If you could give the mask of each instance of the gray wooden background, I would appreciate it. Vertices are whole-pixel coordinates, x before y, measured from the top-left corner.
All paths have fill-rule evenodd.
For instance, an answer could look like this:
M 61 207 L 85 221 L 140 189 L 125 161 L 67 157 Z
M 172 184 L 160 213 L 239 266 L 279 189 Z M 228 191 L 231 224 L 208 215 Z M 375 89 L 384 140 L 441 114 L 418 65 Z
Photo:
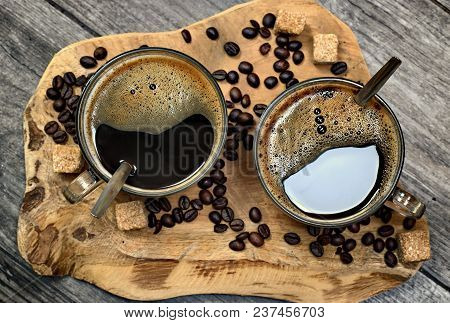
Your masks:
M 11 302 L 105 302 L 126 301 L 87 283 L 68 278 L 43 277 L 36 275 L 19 255 L 16 244 L 17 217 L 24 190 L 24 175 L 22 133 L 22 113 L 52 55 L 65 46 L 83 39 L 104 35 L 136 31 L 147 32 L 165 31 L 182 27 L 217 13 L 234 5 L 240 0 L 133 0 L 129 1 L 117 0 L 67 0 L 0 0 L 0 220 L 0 301 Z M 399 287 L 370 298 L 367 302 L 450 302 L 449 238 L 450 232 L 449 204 L 450 190 L 449 166 L 450 156 L 449 132 L 450 124 L 449 116 L 450 18 L 450 0 L 369 0 L 318 0 L 327 8 L 351 26 L 358 39 L 371 72 L 375 72 L 390 56 L 396 55 L 403 60 L 403 64 L 393 80 L 382 90 L 382 94 L 392 105 L 403 127 L 406 143 L 406 160 L 402 179 L 408 189 L 427 203 L 432 243 L 432 260 L 428 261 L 413 278 Z M 168 301 L 178 302 L 260 302 L 273 300 L 263 298 L 226 295 L 197 295 L 175 298 Z

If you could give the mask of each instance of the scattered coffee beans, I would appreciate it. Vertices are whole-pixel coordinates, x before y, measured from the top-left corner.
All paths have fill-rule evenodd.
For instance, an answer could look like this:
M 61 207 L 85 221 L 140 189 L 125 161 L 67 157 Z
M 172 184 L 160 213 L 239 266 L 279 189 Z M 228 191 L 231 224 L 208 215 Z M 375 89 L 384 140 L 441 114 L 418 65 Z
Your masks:
M 282 59 L 284 60 L 279 60 L 274 63 L 273 65 L 273 69 L 277 72 L 279 73 L 285 71 L 289 68 L 290 65 L 286 60 Z
M 344 236 L 341 234 L 334 234 L 331 236 L 331 240 L 330 243 L 334 246 L 340 246 L 344 244 L 345 240 Z
M 318 257 L 322 257 L 324 252 L 324 249 L 322 245 L 317 241 L 314 241 L 310 243 L 309 247 L 310 251 L 314 256 Z
M 284 235 L 284 241 L 290 245 L 294 245 L 299 244 L 301 240 L 299 235 L 293 232 L 289 232 Z
M 255 38 L 258 34 L 258 30 L 256 28 L 250 27 L 244 27 L 246 28 L 242 29 L 242 33 L 243 37 L 247 39 L 251 39 Z
M 215 224 L 219 224 L 220 223 L 222 219 L 220 213 L 216 211 L 211 211 L 208 216 L 209 220 L 213 223 Z
M 388 237 L 385 242 L 385 246 L 388 251 L 393 251 L 397 249 L 398 245 L 398 244 L 396 239 L 392 237 Z
M 61 90 L 61 98 L 66 100 L 70 98 L 73 94 L 73 90 L 71 86 L 69 86 L 66 84 L 64 84 Z
M 221 81 L 226 79 L 227 73 L 225 70 L 221 69 L 219 70 L 217 70 L 212 73 L 213 76 L 216 80 Z
M 53 135 L 55 133 L 59 130 L 59 124 L 55 121 L 49 121 L 44 127 L 44 129 L 45 133 L 49 135 Z
M 247 75 L 247 81 L 250 86 L 254 88 L 255 88 L 259 87 L 260 83 L 260 80 L 258 75 L 254 73 L 251 73 Z
M 242 98 L 242 94 L 239 88 L 235 87 L 232 87 L 230 90 L 230 97 L 232 101 L 232 102 L 236 103 L 240 102 Z
M 236 151 L 230 150 L 229 151 L 225 151 L 223 154 L 224 158 L 225 158 L 230 161 L 234 161 L 238 159 L 238 153 Z
M 228 202 L 227 198 L 223 197 L 219 197 L 214 200 L 212 204 L 213 208 L 217 210 L 221 210 L 225 208 L 227 206 Z
M 368 217 L 364 219 L 359 222 L 360 225 L 365 225 L 363 226 L 369 225 L 371 220 L 370 217 Z
M 46 94 L 47 98 L 52 99 L 50 100 L 55 100 L 60 98 L 60 92 L 53 88 L 49 88 L 46 90 Z
M 289 82 L 294 76 L 293 72 L 289 70 L 287 70 L 279 74 L 280 83 L 281 82 L 285 84 Z
M 255 20 L 251 19 L 250 22 L 251 25 L 256 29 L 260 29 L 260 24 Z
M 65 72 L 63 78 L 64 80 L 67 85 L 74 85 L 76 81 L 76 78 L 73 72 Z
M 213 190 L 213 194 L 217 197 L 221 197 L 225 195 L 226 191 L 226 186 L 222 185 L 218 184 L 220 185 L 216 185 Z
M 259 48 L 259 50 L 262 55 L 266 55 L 270 52 L 271 48 L 271 45 L 268 43 L 263 43 Z
M 205 189 L 202 189 L 199 193 L 199 198 L 203 204 L 208 205 L 210 205 L 212 202 L 214 198 L 212 194 L 209 190 Z
M 162 224 L 160 220 L 156 220 L 155 227 L 153 234 L 157 234 L 161 231 L 162 227 Z
M 259 233 L 255 232 L 251 232 L 248 239 L 255 247 L 260 247 L 264 244 L 264 240 L 262 236 Z
M 59 144 L 63 144 L 67 142 L 68 138 L 68 136 L 66 132 L 62 130 L 57 130 L 52 136 L 53 139 L 55 143 Z
M 180 197 L 179 200 L 178 204 L 179 206 L 182 210 L 187 210 L 189 208 L 190 204 L 190 200 L 186 195 L 185 197 L 184 195 Z
M 165 197 L 162 197 L 158 199 L 160 205 L 162 210 L 166 211 L 167 212 L 171 210 L 171 205 L 169 200 Z
M 240 50 L 239 46 L 236 43 L 232 42 L 226 42 L 224 45 L 224 49 L 227 54 L 232 57 L 235 56 L 237 56 L 239 54 Z
M 299 65 L 304 59 L 304 53 L 301 51 L 295 51 L 293 54 L 292 61 L 293 59 L 294 64 Z
M 289 51 L 286 48 L 282 47 L 276 47 L 274 51 L 274 55 L 279 59 L 287 59 L 290 55 Z
M 259 117 L 261 117 L 261 116 L 267 108 L 267 105 L 263 104 L 256 104 L 253 109 L 254 113 Z
M 270 236 L 271 235 L 269 226 L 267 224 L 263 223 L 258 226 L 258 232 L 264 239 L 268 239 Z
M 294 52 L 300 50 L 301 46 L 302 48 L 302 43 L 300 41 L 294 40 L 292 41 L 290 41 L 287 45 L 287 49 L 290 51 Z
M 231 84 L 236 84 L 239 80 L 239 74 L 235 71 L 229 71 L 226 77 L 226 80 Z
M 368 232 L 364 234 L 361 239 L 361 242 L 366 246 L 372 245 L 375 239 L 374 234 L 370 232 Z
M 347 227 L 348 230 L 353 233 L 358 233 L 360 231 L 360 227 L 359 223 L 353 223 L 348 226 Z
M 249 217 L 251 221 L 255 223 L 259 223 L 261 221 L 262 217 L 261 211 L 256 207 L 252 207 L 249 211 Z
M 218 159 L 214 165 L 214 168 L 218 169 L 222 169 L 225 165 L 225 163 L 223 159 Z
M 289 88 L 294 85 L 300 82 L 298 80 L 297 78 L 293 78 L 288 82 L 286 84 L 286 88 Z
M 92 68 L 96 66 L 97 66 L 97 62 L 95 58 L 90 56 L 84 56 L 80 58 L 80 65 L 85 68 Z
M 351 238 L 349 239 L 348 239 L 344 242 L 343 249 L 344 251 L 349 252 L 353 250 L 356 246 L 357 244 L 355 240 Z
M 384 256 L 384 260 L 386 265 L 391 268 L 395 267 L 397 265 L 398 261 L 396 255 L 391 251 L 387 251 Z
M 191 43 L 192 39 L 191 35 L 189 31 L 185 29 L 184 28 L 181 32 L 181 34 L 183 38 L 186 43 Z
M 194 199 L 192 200 L 191 201 L 191 207 L 196 210 L 202 210 L 203 208 L 203 204 L 201 200 L 199 199 Z
M 218 30 L 214 27 L 210 27 L 206 29 L 206 34 L 209 39 L 214 40 L 218 39 L 219 38 L 219 34 Z
M 275 87 L 278 83 L 278 79 L 277 78 L 273 76 L 268 76 L 264 81 L 264 85 L 265 83 L 266 88 L 271 89 Z
M 232 101 L 226 100 L 225 103 L 226 101 L 226 105 L 227 109 L 233 109 L 234 107 L 234 103 Z
M 275 40 L 277 45 L 280 47 L 284 47 L 288 45 L 289 41 L 289 38 L 287 34 L 279 34 L 276 38 Z
M 241 125 L 251 125 L 254 123 L 254 119 L 252 114 L 245 112 L 243 112 L 239 114 L 237 119 L 237 123 Z
M 345 73 L 347 70 L 347 65 L 345 62 L 341 61 L 335 63 L 331 66 L 330 71 L 335 75 L 337 75 Z
M 150 228 L 154 228 L 156 224 L 157 220 L 156 215 L 152 212 L 151 211 L 148 215 L 148 227 Z
M 238 69 L 239 71 L 244 74 L 250 74 L 253 70 L 253 65 L 250 63 L 246 61 L 243 61 L 239 64 Z
M 172 210 L 172 218 L 174 222 L 179 224 L 183 222 L 183 213 L 181 209 L 177 207 Z
M 236 240 L 243 241 L 249 238 L 249 234 L 250 236 L 249 232 L 241 232 L 243 233 L 239 233 L 236 237 Z
M 52 81 L 52 87 L 57 90 L 60 90 L 65 82 L 63 78 L 59 75 L 58 75 L 54 77 Z
M 94 52 L 93 54 L 95 59 L 100 60 L 102 60 L 106 58 L 107 54 L 107 50 L 103 47 L 97 47 Z
M 385 246 L 385 245 L 384 241 L 380 238 L 378 238 L 374 240 L 373 245 L 373 250 L 378 253 L 382 252 Z
M 76 79 L 75 84 L 77 86 L 84 86 L 87 82 L 87 77 L 85 75 L 81 75 Z
M 165 227 L 171 228 L 172 227 L 176 224 L 175 223 L 172 218 L 172 215 L 170 214 L 163 214 L 160 220 L 162 225 Z
M 351 264 L 349 263 L 353 262 L 353 258 L 351 254 L 347 252 L 342 252 L 340 255 L 340 259 L 343 264 Z
M 214 232 L 218 233 L 222 233 L 226 231 L 228 228 L 229 227 L 225 224 L 217 224 L 215 225 L 214 226 Z
M 276 19 L 275 15 L 271 13 L 268 13 L 264 15 L 262 22 L 265 27 L 269 28 L 273 28 L 275 24 Z
M 389 225 L 382 225 L 384 226 L 379 227 L 377 231 L 380 236 L 382 237 L 386 237 L 391 236 L 394 232 L 395 231 L 393 226 Z
M 242 140 L 243 141 L 243 145 L 244 149 L 249 151 L 253 149 L 254 136 L 249 134 L 246 134 Z
M 325 246 L 329 244 L 330 244 L 331 240 L 331 236 L 328 234 L 322 234 L 317 237 L 317 241 L 323 246 Z
M 223 171 L 222 171 L 218 169 L 214 169 L 210 172 L 210 176 L 214 183 L 216 183 L 221 184 L 221 180 L 223 179 L 225 175 L 224 175 Z
M 154 199 L 155 198 L 147 198 L 144 203 L 147 210 L 156 214 L 161 211 L 161 206 L 158 200 Z
M 249 95 L 248 94 L 244 94 L 246 95 L 243 95 L 241 102 L 241 104 L 244 109 L 248 108 L 251 104 L 251 100 Z
M 242 231 L 243 230 L 245 225 L 243 220 L 239 219 L 235 219 L 231 221 L 229 225 L 232 230 L 236 232 Z M 222 211 L 224 211 L 223 209 Z
M 320 234 L 320 228 L 312 226 L 307 225 L 309 226 L 307 226 L 307 231 L 311 236 L 316 237 Z
M 206 189 L 210 188 L 213 184 L 213 180 L 209 177 L 204 177 L 198 182 L 198 186 L 202 189 Z
M 403 225 L 404 229 L 409 230 L 410 230 L 414 227 L 416 223 L 416 219 L 412 217 L 405 217 L 403 221 Z
M 198 211 L 195 209 L 190 209 L 184 213 L 184 221 L 187 222 L 192 222 L 198 215 Z
M 224 207 L 221 211 L 221 218 L 226 222 L 232 222 L 234 218 L 234 211 L 229 207 Z
M 229 243 L 229 248 L 233 250 L 234 251 L 241 251 L 245 249 L 245 243 L 242 241 L 238 240 L 234 240 Z
M 269 38 L 271 35 L 271 33 L 269 29 L 265 27 L 264 27 L 259 30 L 259 32 L 260 36 L 265 39 Z

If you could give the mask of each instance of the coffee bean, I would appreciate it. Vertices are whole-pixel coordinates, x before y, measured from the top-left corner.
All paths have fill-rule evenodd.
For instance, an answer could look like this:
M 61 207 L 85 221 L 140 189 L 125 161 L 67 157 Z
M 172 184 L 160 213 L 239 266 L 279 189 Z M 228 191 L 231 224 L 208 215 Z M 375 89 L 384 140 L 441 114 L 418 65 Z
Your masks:
M 307 227 L 307 231 L 311 236 L 316 237 L 320 234 L 320 228 L 308 225 Z
M 322 257 L 324 253 L 324 250 L 322 245 L 317 241 L 314 241 L 310 243 L 309 248 L 311 253 L 316 257 Z
M 342 252 L 342 247 L 337 247 L 335 253 L 335 255 L 340 255 Z
M 245 225 L 243 220 L 239 219 L 235 219 L 231 221 L 229 226 L 233 231 L 238 232 L 243 230 Z
M 60 92 L 54 88 L 49 88 L 46 90 L 46 94 L 47 98 L 51 99 L 52 100 L 56 100 L 60 98 Z
M 344 232 L 346 228 L 344 227 L 336 227 L 338 228 L 333 228 L 333 231 L 338 234 L 342 233 Z
M 416 219 L 412 217 L 405 217 L 403 221 L 403 225 L 404 229 L 409 230 L 410 230 L 414 227 L 416 223 Z
M 243 112 L 239 114 L 237 119 L 237 123 L 241 125 L 251 125 L 254 123 L 254 119 L 252 114 L 245 112 Z
M 221 215 L 222 219 L 226 222 L 230 222 L 233 221 L 234 217 L 234 210 L 229 207 L 224 207 L 221 211 Z
M 72 119 L 72 113 L 68 110 L 66 109 L 59 113 L 58 117 L 58 121 L 62 123 L 64 123 Z
M 78 86 L 84 86 L 87 82 L 87 77 L 84 75 L 80 75 L 80 76 L 76 78 L 75 85 Z
M 386 265 L 391 268 L 395 267 L 397 265 L 398 261 L 396 255 L 391 251 L 387 251 L 384 256 L 384 260 Z
M 74 85 L 76 81 L 76 78 L 73 72 L 66 72 L 63 77 L 66 84 L 69 85 Z
M 69 86 L 66 84 L 64 84 L 61 90 L 61 98 L 66 100 L 70 98 L 73 94 L 73 90 L 71 86 Z
M 249 134 L 248 134 L 244 136 L 243 141 L 243 145 L 244 149 L 249 151 L 253 149 L 254 136 Z
M 241 251 L 245 249 L 245 243 L 239 240 L 234 240 L 229 243 L 229 248 L 233 250 L 234 251 Z
M 244 27 L 246 28 L 242 29 L 242 34 L 244 38 L 248 39 L 252 39 L 256 37 L 258 33 L 258 30 L 256 28 L 250 27 Z
M 232 101 L 232 102 L 236 103 L 240 102 L 242 98 L 242 94 L 239 88 L 235 87 L 232 87 L 230 90 L 230 97 Z
M 252 207 L 249 211 L 249 217 L 252 222 L 256 223 L 260 222 L 262 218 L 262 214 L 258 207 Z
M 246 74 L 250 74 L 253 70 L 253 65 L 250 63 L 246 61 L 242 61 L 238 66 L 238 69 L 241 73 Z
M 155 230 L 154 230 L 153 234 L 157 234 L 161 231 L 162 227 L 162 224 L 160 220 L 156 220 L 155 226 Z
M 375 238 L 373 233 L 369 232 L 367 232 L 362 236 L 361 241 L 365 246 L 368 246 L 374 243 Z
M 217 70 L 212 73 L 213 76 L 216 80 L 221 81 L 226 79 L 227 73 L 225 70 L 221 69 L 219 70 Z
M 258 88 L 260 84 L 260 80 L 258 75 L 254 73 L 251 73 L 247 75 L 247 81 L 250 86 L 254 88 Z
M 344 244 L 345 240 L 344 236 L 341 234 L 333 234 L 331 237 L 331 241 L 330 241 L 333 246 L 342 246 L 340 245 Z
M 216 184 L 218 184 L 222 185 L 226 183 L 227 181 L 227 177 L 225 176 L 220 179 L 215 181 Z
M 179 224 L 183 222 L 183 213 L 181 208 L 177 207 L 176 207 L 172 209 L 172 218 L 174 222 Z
M 359 223 L 353 223 L 348 226 L 347 227 L 348 230 L 353 233 L 358 233 L 360 231 L 360 227 Z
M 256 104 L 253 108 L 254 113 L 259 117 L 261 117 L 261 116 L 267 108 L 267 105 L 263 104 Z
M 226 80 L 231 84 L 236 84 L 239 80 L 239 74 L 235 71 L 230 71 L 227 73 Z
M 73 95 L 66 102 L 69 108 L 74 111 L 75 110 L 78 108 L 78 104 L 80 99 L 80 96 L 78 95 Z
M 239 233 L 236 237 L 236 240 L 243 241 L 249 238 L 249 234 L 250 236 L 249 232 L 246 231 L 246 232 Z
M 331 240 L 331 236 L 328 234 L 322 234 L 317 237 L 317 241 L 323 246 L 330 244 Z
M 79 136 L 75 135 L 73 136 L 73 140 L 75 144 L 79 144 L 78 137 Z
M 234 104 L 234 103 L 228 100 L 224 101 L 226 102 L 226 105 L 227 109 L 233 109 L 235 105 Z
M 80 59 L 80 63 L 82 67 L 87 68 L 92 68 L 96 66 L 97 66 L 97 62 L 95 58 L 90 56 L 82 56 Z
M 268 43 L 263 43 L 259 48 L 259 50 L 262 55 L 266 55 L 270 52 L 271 48 L 271 45 Z
M 386 237 L 391 236 L 394 232 L 395 231 L 393 226 L 389 225 L 382 225 L 384 226 L 379 227 L 377 231 L 380 236 L 382 237 Z
M 55 121 L 49 121 L 44 127 L 44 129 L 45 133 L 49 135 L 53 135 L 55 133 L 59 130 L 59 124 Z
M 148 227 L 150 228 L 154 228 L 156 224 L 157 219 L 155 214 L 152 212 L 151 211 L 148 215 Z
M 298 80 L 297 78 L 294 78 L 292 79 L 288 82 L 286 84 L 286 89 L 289 88 L 294 85 L 300 82 Z
M 397 240 L 395 238 L 391 237 L 388 237 L 385 242 L 385 246 L 387 250 L 392 251 L 396 250 L 398 246 Z
M 232 122 L 236 122 L 240 113 L 242 112 L 241 110 L 236 108 L 236 109 L 231 110 L 228 116 L 228 120 Z
M 356 248 L 357 243 L 355 239 L 349 238 L 351 239 L 347 239 L 344 243 L 343 248 L 344 251 L 349 252 Z
M 141 45 L 138 49 L 148 48 L 151 46 L 146 45 L 148 44 L 145 44 Z
M 271 33 L 269 29 L 265 27 L 264 27 L 259 30 L 259 34 L 260 34 L 262 38 L 266 39 L 270 37 L 271 35 Z
M 213 194 L 217 197 L 221 197 L 225 195 L 226 191 L 226 186 L 222 185 L 216 185 L 213 190 Z
M 255 29 L 260 29 L 260 24 L 256 21 L 252 19 L 251 18 L 250 23 Z
M 147 198 L 144 202 L 144 204 L 147 210 L 156 214 L 160 212 L 161 210 L 161 206 L 158 200 L 157 200 L 153 198 Z
M 263 223 L 258 226 L 258 232 L 264 239 L 268 239 L 269 238 L 271 234 L 269 226 L 267 224 Z
M 214 198 L 212 194 L 209 190 L 204 189 L 199 192 L 199 198 L 203 204 L 208 205 L 210 205 L 212 202 Z
M 180 197 L 178 203 L 179 207 L 183 210 L 187 210 L 189 208 L 190 204 L 190 200 L 186 195 L 185 197 L 184 195 Z
M 264 85 L 265 83 L 266 88 L 271 89 L 275 87 L 278 83 L 278 79 L 277 78 L 273 76 L 268 76 L 264 81 Z
M 249 125 L 236 124 L 235 126 L 237 130 L 237 133 L 234 135 L 240 140 L 241 140 L 245 137 L 244 136 L 248 134 Z M 244 122 L 243 120 L 239 121 L 239 116 L 237 122 Z M 250 125 L 254 123 L 252 122 L 254 121 L 250 121 Z M 247 116 L 244 119 L 249 117 Z M 253 116 L 252 119 L 253 120 Z
M 209 39 L 214 40 L 218 39 L 219 38 L 219 34 L 218 30 L 214 27 L 210 27 L 206 29 L 206 34 Z
M 209 177 L 204 177 L 198 182 L 198 186 L 202 189 L 206 189 L 210 188 L 213 184 L 213 182 L 211 178 Z
M 301 42 L 296 40 L 293 40 L 288 43 L 287 48 L 288 50 L 294 52 L 300 50 L 301 46 L 302 48 L 302 44 Z
M 299 65 L 304 59 L 304 53 L 301 51 L 295 51 L 293 54 L 292 61 L 293 59 L 294 64 Z
M 349 263 L 353 262 L 353 258 L 351 254 L 347 252 L 342 252 L 340 255 L 340 259 L 343 264 L 351 264 Z
M 286 34 L 281 34 L 277 36 L 275 40 L 277 45 L 280 47 L 284 47 L 288 45 L 289 41 L 289 36 Z
M 175 223 L 172 218 L 172 215 L 170 214 L 163 214 L 160 220 L 162 225 L 165 227 L 171 228 L 172 227 L 176 224 Z
M 285 84 L 289 82 L 294 76 L 293 72 L 289 70 L 283 72 L 281 72 L 279 76 L 280 82 L 284 83 Z
M 75 122 L 71 121 L 67 121 L 69 122 L 64 123 L 64 126 L 67 133 L 73 136 L 74 135 L 76 134 L 76 126 Z
M 210 221 L 215 224 L 219 224 L 220 223 L 222 219 L 220 213 L 216 211 L 211 211 L 208 216 Z
M 184 221 L 187 222 L 192 222 L 198 215 L 198 211 L 195 209 L 190 209 L 184 213 Z
M 219 224 L 215 224 L 214 227 L 214 232 L 218 233 L 222 233 L 225 232 L 228 228 L 229 227 L 225 224 L 221 224 L 221 223 Z
M 93 55 L 95 59 L 100 60 L 102 60 L 106 58 L 107 54 L 107 50 L 103 47 L 97 47 L 94 51 Z
M 52 87 L 57 90 L 60 90 L 64 84 L 65 83 L 64 78 L 59 75 L 57 75 L 53 78 L 52 83 Z
M 333 229 L 329 228 L 323 228 L 322 233 L 324 235 L 330 235 L 330 237 L 333 232 Z
M 277 60 L 273 65 L 273 69 L 277 72 L 279 73 L 285 71 L 289 68 L 290 64 L 285 60 Z
M 290 55 L 289 51 L 286 48 L 282 47 L 277 47 L 276 49 L 275 47 L 274 53 L 275 57 L 277 57 L 279 59 L 287 59 Z
M 235 56 L 237 56 L 239 54 L 240 50 L 239 46 L 236 43 L 232 42 L 226 42 L 224 45 L 224 49 L 227 54 L 232 57 Z
M 230 161 L 234 161 L 238 159 L 238 153 L 236 151 L 230 150 L 228 150 L 223 153 L 224 158 Z
M 223 171 L 222 171 L 218 169 L 214 169 L 210 172 L 210 176 L 214 183 L 217 183 L 221 181 L 223 179 L 225 175 L 224 175 Z M 218 183 L 220 184 L 222 184 L 223 183 Z
M 380 238 L 378 238 L 374 240 L 373 245 L 373 250 L 378 253 L 382 252 L 385 246 L 385 245 L 384 241 Z
M 244 109 L 250 106 L 251 104 L 251 100 L 249 95 L 248 94 L 244 94 L 246 95 L 243 95 L 241 102 L 241 104 Z
M 363 226 L 369 225 L 371 220 L 370 217 L 371 216 L 367 217 L 359 222 L 360 225 L 365 225 Z
M 201 200 L 199 199 L 195 199 L 191 200 L 191 205 L 193 209 L 198 210 L 202 210 L 203 208 L 203 204 Z
M 233 138 L 234 139 L 227 139 L 225 143 L 225 149 L 228 150 L 233 150 L 237 149 L 239 145 L 239 141 Z
M 264 240 L 262 236 L 259 233 L 255 232 L 251 232 L 248 239 L 255 247 L 260 247 L 264 245 Z
M 171 204 L 169 200 L 165 197 L 162 197 L 158 199 L 160 205 L 162 210 L 169 212 L 171 209 Z
M 375 214 L 375 216 L 381 219 L 385 224 L 389 223 L 392 217 L 392 210 L 385 206 L 382 206 L 380 209 L 379 208 Z
M 335 75 L 337 75 L 345 73 L 347 70 L 347 65 L 345 62 L 341 61 L 335 63 L 331 66 L 330 71 Z
M 185 29 L 184 28 L 181 32 L 181 34 L 183 38 L 186 43 L 191 43 L 192 39 L 191 35 L 189 31 Z
M 68 141 L 68 136 L 66 132 L 61 130 L 57 130 L 52 136 L 53 139 L 55 143 L 59 144 L 63 144 Z
M 213 208 L 217 210 L 221 210 L 225 208 L 227 206 L 228 202 L 227 198 L 223 197 L 219 197 L 214 200 L 212 204 Z
M 264 15 L 263 18 L 262 22 L 265 27 L 269 28 L 273 28 L 275 24 L 276 18 L 274 14 L 272 13 L 268 13 Z
M 291 232 L 284 234 L 284 238 L 285 242 L 289 244 L 290 245 L 295 245 L 300 243 L 301 241 L 300 236 L 298 234 Z
M 215 162 L 214 167 L 214 168 L 218 169 L 222 169 L 225 165 L 225 163 L 223 159 L 219 159 Z

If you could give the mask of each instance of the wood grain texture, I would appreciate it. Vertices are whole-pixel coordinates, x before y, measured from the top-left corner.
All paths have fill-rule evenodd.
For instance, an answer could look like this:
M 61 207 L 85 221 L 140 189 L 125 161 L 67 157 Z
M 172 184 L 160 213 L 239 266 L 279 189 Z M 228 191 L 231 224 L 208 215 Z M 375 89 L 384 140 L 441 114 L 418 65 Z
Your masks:
M 2 249 L 0 255 L 2 262 L 0 273 L 0 283 L 11 288 L 2 289 L 1 299 L 28 301 L 116 301 L 121 299 L 101 291 L 91 285 L 69 278 L 57 278 L 36 277 L 17 255 L 15 235 L 18 208 L 23 190 L 24 175 L 22 167 L 23 153 L 17 147 L 21 146 L 20 114 L 16 113 L 22 109 L 32 92 L 52 53 L 76 40 L 95 36 L 60 11 L 42 1 L 14 3 L 2 1 L 1 14 L 0 29 L 2 38 L 7 40 L 0 49 L 0 53 L 4 66 L 2 70 L 2 86 L 0 90 L 1 112 L 1 149 L 7 153 L 0 155 L 0 209 L 4 222 L 0 232 Z M 353 27 L 364 49 L 364 54 L 373 72 L 382 62 L 383 58 L 371 59 L 370 53 L 380 53 L 377 47 L 382 45 L 376 38 L 362 43 L 360 34 L 388 34 L 390 28 L 401 27 L 408 22 L 401 17 L 418 17 L 434 24 L 436 33 L 441 34 L 448 25 L 448 17 L 436 10 L 430 2 L 419 3 L 414 6 L 405 5 L 391 15 L 386 15 L 382 21 L 374 21 L 369 28 L 363 14 L 371 9 L 375 15 L 384 12 L 386 1 L 357 3 L 326 1 L 325 6 L 331 6 L 333 11 Z M 173 8 L 177 6 L 175 1 L 156 2 L 152 7 L 137 3 L 117 15 L 109 28 L 120 24 L 123 30 L 105 30 L 104 34 L 127 31 L 161 31 L 181 27 L 186 24 L 208 16 L 230 6 L 232 2 L 203 2 L 200 8 L 189 2 L 177 16 L 172 16 Z M 433 281 L 420 273 L 406 283 L 397 288 L 379 295 L 368 301 L 449 301 L 448 288 L 437 287 Z M 448 157 L 442 154 L 441 158 L 418 165 L 425 170 L 415 174 L 415 180 L 406 178 L 405 183 L 420 193 L 425 190 L 427 200 L 446 190 L 441 174 L 433 175 L 426 171 L 437 162 L 448 166 Z M 102 26 L 102 20 L 114 15 L 116 4 L 105 10 L 105 4 L 99 5 L 97 1 L 84 1 L 90 7 L 87 13 L 78 8 L 74 9 L 68 4 L 66 10 L 96 34 L 97 26 Z M 438 277 L 431 277 L 440 284 L 439 278 L 449 276 L 439 268 L 448 269 L 448 240 L 432 238 L 433 260 L 424 266 L 431 269 L 437 266 Z M 428 204 L 431 225 L 448 233 L 448 223 L 443 220 L 448 213 L 448 200 L 438 199 Z M 433 105 L 434 89 L 426 80 L 421 91 L 425 105 L 419 107 L 414 104 L 412 109 L 428 111 L 445 111 L 445 104 Z M 250 297 L 215 295 L 200 295 L 173 299 L 170 301 L 255 301 Z M 424 125 L 422 132 L 429 133 L 433 128 L 442 131 L 435 134 L 439 140 L 445 139 L 441 119 L 431 119 L 429 124 Z M 392 97 L 391 101 L 399 110 L 410 106 L 413 100 L 407 97 Z M 431 62 L 430 76 L 439 75 L 449 54 L 442 59 Z M 428 36 L 426 28 L 419 23 L 414 37 L 420 40 Z M 429 41 L 429 55 L 433 56 L 445 44 Z M 157 19 L 147 19 L 154 12 L 158 13 L 167 11 L 167 21 L 162 22 Z M 410 65 L 408 74 L 417 79 L 423 75 L 422 70 Z M 404 45 L 396 34 L 392 37 L 400 52 Z M 428 145 L 418 137 L 419 151 Z M 402 79 L 399 84 L 400 88 L 406 87 L 410 82 Z M 424 180 L 432 190 L 421 185 Z M 404 130 L 410 125 L 402 121 Z M 390 53 L 384 47 L 381 53 Z M 437 219 L 434 214 L 442 214 Z M 436 261 L 436 254 L 441 260 Z

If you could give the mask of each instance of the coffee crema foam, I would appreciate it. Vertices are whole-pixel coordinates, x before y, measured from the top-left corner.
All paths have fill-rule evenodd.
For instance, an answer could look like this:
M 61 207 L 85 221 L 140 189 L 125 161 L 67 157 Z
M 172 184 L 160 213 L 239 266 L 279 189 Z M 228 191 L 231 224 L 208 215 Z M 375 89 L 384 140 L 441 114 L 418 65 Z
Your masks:
M 329 83 L 314 85 L 301 89 L 282 100 L 271 110 L 260 130 L 257 161 L 260 168 L 262 178 L 268 190 L 277 201 L 294 214 L 302 213 L 289 199 L 285 194 L 282 181 L 298 171 L 319 157 L 324 151 L 334 148 L 350 146 L 365 146 L 375 144 L 381 153 L 379 188 L 365 207 L 369 207 L 389 192 L 392 182 L 396 179 L 397 170 L 401 165 L 401 136 L 397 128 L 396 121 L 389 111 L 379 102 L 374 98 L 364 107 L 359 106 L 354 100 L 354 95 L 360 90 L 349 85 Z M 325 117 L 322 124 L 326 127 L 326 132 L 321 135 L 318 131 L 319 124 L 315 121 L 318 115 Z

